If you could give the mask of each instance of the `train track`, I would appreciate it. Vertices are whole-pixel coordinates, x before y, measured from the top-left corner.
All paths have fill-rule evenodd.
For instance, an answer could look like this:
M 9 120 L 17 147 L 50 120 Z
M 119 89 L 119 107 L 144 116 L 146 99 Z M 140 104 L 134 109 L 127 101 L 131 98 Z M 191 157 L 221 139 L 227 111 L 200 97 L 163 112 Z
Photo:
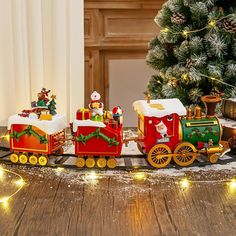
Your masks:
M 153 167 L 146 161 L 146 155 L 123 155 L 117 159 L 117 167 L 113 170 L 135 170 L 139 169 L 146 170 L 157 170 Z M 55 155 L 50 156 L 49 161 L 47 167 L 57 168 L 58 167 L 69 168 L 81 170 L 88 169 L 87 167 L 79 168 L 74 164 L 76 160 L 76 156 L 73 154 L 68 153 L 58 156 L 53 156 Z M 225 155 L 218 160 L 217 164 L 224 165 L 229 163 L 236 162 L 236 155 L 230 153 Z M 2 148 L 1 146 L 0 151 L 1 149 L 0 162 L 2 163 L 14 165 L 12 164 L 9 158 L 10 153 L 9 148 Z M 192 165 L 183 168 L 196 167 L 201 167 L 213 165 L 203 159 L 205 158 L 198 157 Z M 174 163 L 170 163 L 166 168 L 183 169 L 179 166 Z M 23 166 L 33 167 L 37 167 L 42 168 L 42 166 L 36 165 L 34 166 L 30 164 L 25 164 Z M 101 169 L 97 167 L 92 168 L 94 169 L 105 170 L 112 170 L 108 168 Z M 23 165 L 23 164 L 17 163 L 16 165 Z

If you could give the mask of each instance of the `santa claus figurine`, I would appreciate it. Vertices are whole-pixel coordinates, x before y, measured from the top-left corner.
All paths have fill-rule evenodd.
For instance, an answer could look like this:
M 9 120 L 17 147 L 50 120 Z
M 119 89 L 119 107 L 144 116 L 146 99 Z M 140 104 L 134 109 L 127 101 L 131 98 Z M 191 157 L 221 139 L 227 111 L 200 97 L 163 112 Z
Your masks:
M 92 118 L 96 118 L 97 116 L 102 117 L 103 115 L 104 104 L 100 101 L 101 97 L 101 96 L 98 92 L 94 91 L 91 95 L 91 102 L 89 104 L 89 109 L 91 110 L 92 114 Z M 99 118 L 98 120 L 100 120 Z
M 167 126 L 162 122 L 164 121 L 160 121 L 159 123 L 155 125 L 156 129 L 156 131 L 160 134 L 162 138 L 167 137 L 168 137 L 168 132 L 167 134 L 168 131 Z

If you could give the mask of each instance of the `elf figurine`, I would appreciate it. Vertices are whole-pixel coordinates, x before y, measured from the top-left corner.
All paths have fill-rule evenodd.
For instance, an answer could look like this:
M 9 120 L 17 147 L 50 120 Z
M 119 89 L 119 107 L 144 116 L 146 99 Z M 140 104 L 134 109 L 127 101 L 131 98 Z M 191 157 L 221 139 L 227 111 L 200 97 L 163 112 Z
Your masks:
M 100 101 L 101 97 L 101 96 L 98 92 L 94 91 L 91 95 L 91 102 L 89 104 L 89 108 L 91 111 L 92 115 L 91 119 L 95 121 L 103 121 L 103 114 L 104 104 Z

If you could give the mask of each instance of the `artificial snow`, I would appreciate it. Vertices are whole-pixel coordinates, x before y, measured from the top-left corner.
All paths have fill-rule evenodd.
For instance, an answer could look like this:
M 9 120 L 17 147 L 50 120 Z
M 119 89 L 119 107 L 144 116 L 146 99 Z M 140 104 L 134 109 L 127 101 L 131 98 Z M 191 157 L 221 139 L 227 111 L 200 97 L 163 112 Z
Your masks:
M 164 116 L 176 113 L 177 114 L 180 116 L 186 115 L 186 110 L 185 108 L 179 99 L 175 98 L 171 99 L 163 99 L 151 100 L 150 103 L 146 103 L 148 102 L 144 100 L 140 100 L 133 103 L 134 110 L 138 113 L 148 117 L 156 117 L 160 118 Z
M 102 122 L 89 120 L 90 119 L 86 120 L 79 120 L 75 119 L 73 123 L 73 132 L 76 132 L 79 126 L 80 127 L 85 127 L 83 126 L 92 127 L 99 127 L 103 128 L 107 126 Z
M 10 116 L 8 119 L 8 130 L 12 129 L 11 128 L 11 125 L 15 124 L 30 125 L 34 126 L 38 128 L 46 133 L 50 135 L 58 132 L 66 128 L 66 122 L 65 117 L 66 116 L 57 114 L 58 115 L 53 116 L 52 119 L 53 120 L 41 120 L 33 118 L 24 117 L 17 115 Z

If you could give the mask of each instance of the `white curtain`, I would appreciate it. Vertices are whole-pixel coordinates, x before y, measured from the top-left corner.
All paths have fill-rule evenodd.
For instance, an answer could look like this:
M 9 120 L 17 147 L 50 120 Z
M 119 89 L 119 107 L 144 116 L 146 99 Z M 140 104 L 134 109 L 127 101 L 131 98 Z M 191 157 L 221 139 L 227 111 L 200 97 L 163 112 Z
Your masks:
M 30 102 L 37 99 L 37 94 L 43 86 L 53 91 L 57 96 L 57 109 L 58 113 L 65 114 L 68 122 L 72 120 L 78 107 L 82 107 L 84 102 L 84 65 L 83 18 L 83 0 L 0 0 L 0 126 L 6 125 L 8 116 L 17 113 L 24 109 L 30 108 Z

